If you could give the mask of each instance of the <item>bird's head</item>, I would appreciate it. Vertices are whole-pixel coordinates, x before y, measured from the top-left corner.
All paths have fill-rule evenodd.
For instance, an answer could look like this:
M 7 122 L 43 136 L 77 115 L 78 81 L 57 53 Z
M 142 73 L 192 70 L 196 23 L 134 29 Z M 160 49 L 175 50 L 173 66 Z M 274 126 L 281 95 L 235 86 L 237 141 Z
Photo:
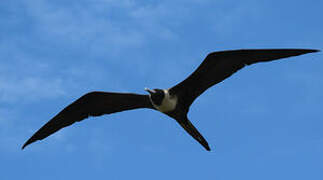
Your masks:
M 155 105 L 161 105 L 162 102 L 165 96 L 165 92 L 161 89 L 151 89 L 153 90 L 146 88 L 145 87 L 145 92 L 146 90 L 149 94 L 151 98 L 151 99 Z

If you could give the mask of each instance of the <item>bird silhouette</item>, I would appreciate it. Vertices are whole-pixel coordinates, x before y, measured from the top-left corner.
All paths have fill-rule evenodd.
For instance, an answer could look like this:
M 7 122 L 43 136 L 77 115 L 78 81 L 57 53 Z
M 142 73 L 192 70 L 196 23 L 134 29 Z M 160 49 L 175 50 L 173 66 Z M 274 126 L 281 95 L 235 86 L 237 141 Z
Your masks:
M 260 62 L 266 62 L 288 57 L 302 55 L 302 54 L 318 52 L 318 50 L 310 49 L 242 49 L 240 50 L 233 50 L 213 52 L 207 55 L 204 60 L 194 72 L 183 81 L 176 85 L 168 89 L 145 89 L 149 94 L 145 95 L 130 93 L 102 92 L 96 91 L 87 93 L 66 107 L 43 126 L 25 142 L 21 149 L 23 149 L 28 145 L 38 140 L 41 140 L 63 128 L 85 119 L 91 116 L 98 116 L 139 108 L 147 108 L 156 110 L 161 112 L 176 120 L 178 124 L 207 150 L 210 151 L 210 147 L 205 139 L 193 125 L 190 121 L 187 116 L 190 107 L 194 100 L 210 87 L 222 81 L 247 65 L 254 64 Z

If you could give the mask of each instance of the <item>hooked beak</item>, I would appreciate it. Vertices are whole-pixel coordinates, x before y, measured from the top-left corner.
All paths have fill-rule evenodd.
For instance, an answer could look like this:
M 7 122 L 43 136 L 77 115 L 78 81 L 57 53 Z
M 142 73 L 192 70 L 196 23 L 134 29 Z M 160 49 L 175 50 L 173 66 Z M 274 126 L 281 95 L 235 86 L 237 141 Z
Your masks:
M 144 88 L 144 90 L 151 94 L 155 93 L 155 91 L 153 90 L 147 89 L 149 88 Z

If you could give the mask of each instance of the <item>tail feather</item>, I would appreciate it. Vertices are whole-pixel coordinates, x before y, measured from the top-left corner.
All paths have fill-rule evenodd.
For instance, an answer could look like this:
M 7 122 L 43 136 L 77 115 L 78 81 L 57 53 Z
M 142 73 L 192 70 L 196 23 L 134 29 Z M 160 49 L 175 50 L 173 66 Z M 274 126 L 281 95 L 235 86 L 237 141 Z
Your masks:
M 197 141 L 208 151 L 210 151 L 211 150 L 208 144 L 208 143 L 205 139 L 194 126 L 186 117 L 185 119 L 177 120 L 177 121 L 186 131 L 188 133 Z

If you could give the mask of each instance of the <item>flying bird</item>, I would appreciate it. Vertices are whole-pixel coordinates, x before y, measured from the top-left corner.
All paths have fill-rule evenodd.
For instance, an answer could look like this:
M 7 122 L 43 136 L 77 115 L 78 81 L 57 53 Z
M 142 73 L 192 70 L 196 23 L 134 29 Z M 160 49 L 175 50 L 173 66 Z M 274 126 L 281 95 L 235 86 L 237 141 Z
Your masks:
M 21 149 L 23 149 L 28 145 L 38 140 L 41 140 L 63 128 L 71 125 L 76 122 L 82 121 L 90 116 L 98 116 L 129 110 L 140 108 L 147 108 L 156 110 L 161 112 L 176 120 L 180 126 L 207 150 L 210 151 L 208 143 L 198 130 L 194 126 L 187 117 L 190 107 L 196 98 L 209 88 L 227 78 L 247 65 L 254 64 L 260 62 L 266 62 L 288 57 L 301 55 L 308 53 L 318 52 L 320 50 L 308 49 L 242 49 L 240 50 L 232 50 L 213 52 L 207 55 L 203 62 L 199 66 L 196 70 L 183 81 L 176 85 L 168 89 L 144 89 L 149 93 L 145 95 L 130 93 L 104 92 L 95 91 L 87 93 L 66 107 L 43 126 L 25 142 Z

